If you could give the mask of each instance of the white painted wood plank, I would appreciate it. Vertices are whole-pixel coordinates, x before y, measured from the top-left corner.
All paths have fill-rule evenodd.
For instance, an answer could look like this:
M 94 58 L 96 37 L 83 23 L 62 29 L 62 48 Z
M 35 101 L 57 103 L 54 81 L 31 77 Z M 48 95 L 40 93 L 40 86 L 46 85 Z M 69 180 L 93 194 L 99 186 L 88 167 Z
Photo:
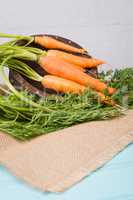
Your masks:
M 75 0 L 55 0 L 57 1 L 49 0 L 39 0 L 35 1 L 31 0 L 26 0 L 20 1 L 16 0 L 8 1 L 10 0 L 5 0 L 1 2 L 0 23 L 0 32 L 15 33 L 31 34 L 36 33 L 49 33 L 61 35 L 69 38 L 76 41 L 84 46 L 89 49 L 90 53 L 95 56 L 107 60 L 113 67 L 128 66 L 133 66 L 133 58 L 132 60 L 133 52 L 133 12 L 132 14 L 133 6 L 133 0 L 81 0 L 83 1 Z

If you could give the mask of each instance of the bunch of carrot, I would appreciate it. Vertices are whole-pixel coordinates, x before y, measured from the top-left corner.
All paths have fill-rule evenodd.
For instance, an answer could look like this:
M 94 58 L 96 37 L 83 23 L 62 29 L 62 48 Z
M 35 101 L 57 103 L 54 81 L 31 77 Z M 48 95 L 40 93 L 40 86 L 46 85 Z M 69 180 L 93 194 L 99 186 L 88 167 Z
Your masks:
M 69 93 L 76 93 L 78 94 L 84 91 L 88 87 L 96 91 L 102 101 L 106 102 L 106 98 L 104 95 L 104 91 L 107 91 L 109 95 L 111 95 L 115 92 L 115 88 L 109 87 L 103 82 L 98 79 L 94 78 L 89 75 L 85 73 L 85 68 L 92 68 L 105 63 L 104 61 L 97 59 L 93 58 L 89 58 L 85 56 L 82 54 L 86 54 L 86 50 L 82 48 L 73 47 L 73 46 L 69 44 L 65 44 L 64 42 L 56 40 L 56 39 L 49 36 L 37 36 L 33 37 L 27 37 L 27 38 L 44 47 L 48 49 L 48 51 L 43 51 L 38 55 L 34 56 L 36 51 L 32 51 L 32 55 L 26 57 L 26 59 L 32 60 L 37 62 L 43 69 L 49 73 L 49 75 L 45 75 L 37 80 L 41 81 L 42 85 L 46 88 L 52 89 L 58 92 Z M 22 39 L 22 37 L 18 36 L 0 34 L 0 37 L 13 37 L 18 39 Z M 20 54 L 17 54 L 20 56 L 16 56 L 17 60 L 18 58 L 22 59 Z M 24 47 L 27 48 L 27 52 L 29 51 L 30 47 Z M 75 55 L 76 52 L 79 55 Z

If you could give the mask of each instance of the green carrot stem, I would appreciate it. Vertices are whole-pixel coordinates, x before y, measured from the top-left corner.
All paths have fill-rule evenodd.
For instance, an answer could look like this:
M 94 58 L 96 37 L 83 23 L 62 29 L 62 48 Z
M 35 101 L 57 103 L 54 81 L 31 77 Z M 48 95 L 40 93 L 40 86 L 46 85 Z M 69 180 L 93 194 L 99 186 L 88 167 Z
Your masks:
M 26 98 L 22 95 L 13 87 L 5 73 L 2 67 L 0 69 L 0 74 L 1 74 L 3 79 L 5 83 L 12 92 L 18 97 L 22 100 L 31 105 L 35 107 L 39 107 L 37 106 L 39 105 L 34 102 Z
M 43 77 L 39 75 L 39 74 L 26 64 L 21 61 L 15 59 L 11 59 L 6 62 L 8 68 L 10 68 L 17 72 L 22 74 L 30 79 L 34 80 L 35 81 L 41 82 L 43 78 Z
M 11 92 L 4 88 L 0 86 L 0 90 L 6 94 L 9 94 L 7 95 L 11 94 Z
M 11 34 L 0 33 L 0 37 L 3 38 L 14 38 L 18 40 L 22 40 L 23 39 L 29 41 L 30 41 L 30 43 L 34 41 L 34 37 L 30 36 L 25 36 L 21 35 Z
M 40 106 L 38 103 L 36 103 L 29 99 L 25 97 L 13 87 L 8 78 L 4 72 L 3 68 L 1 66 L 0 70 L 0 74 L 1 74 L 6 85 L 8 86 L 9 90 L 10 90 L 19 98 L 23 101 L 32 106 L 35 107 L 39 108 L 39 107 L 47 112 L 51 112 L 52 110 L 45 107 Z
M 6 75 L 4 71 L 4 67 L 6 63 L 10 58 L 11 57 L 7 57 L 0 65 L 0 73 L 6 85 L 8 86 L 9 90 L 10 90 L 19 98 L 23 101 L 32 106 L 35 107 L 39 108 L 39 107 L 46 111 L 47 112 L 51 112 L 52 110 L 45 107 L 40 106 L 38 103 L 36 103 L 29 99 L 24 97 L 21 93 L 16 90 L 10 82 L 8 77 Z
M 14 45 L 16 46 L 4 45 L 0 45 L 0 55 L 1 59 L 3 57 L 11 56 L 12 58 L 16 58 L 26 60 L 34 61 L 36 62 L 38 60 L 39 56 L 43 56 L 41 55 L 46 56 L 47 54 L 47 52 L 39 49 L 37 48 L 30 47 L 18 46 Z

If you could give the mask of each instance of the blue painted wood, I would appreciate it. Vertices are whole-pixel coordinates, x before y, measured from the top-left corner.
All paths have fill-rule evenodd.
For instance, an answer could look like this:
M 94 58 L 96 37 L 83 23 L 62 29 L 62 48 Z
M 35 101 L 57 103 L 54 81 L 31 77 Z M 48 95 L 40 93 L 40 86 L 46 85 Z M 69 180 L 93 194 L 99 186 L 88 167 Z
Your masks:
M 73 199 L 80 200 L 82 199 L 87 200 L 89 199 L 94 200 L 133 200 L 133 145 L 131 145 L 118 155 L 111 161 L 102 168 L 98 170 L 94 173 L 86 178 L 82 181 L 65 192 L 60 194 L 56 194 L 41 192 L 29 186 L 23 182 L 14 177 L 4 168 L 0 166 L 0 199 L 7 200 L 22 200 L 26 199 L 35 200 L 69 200 Z

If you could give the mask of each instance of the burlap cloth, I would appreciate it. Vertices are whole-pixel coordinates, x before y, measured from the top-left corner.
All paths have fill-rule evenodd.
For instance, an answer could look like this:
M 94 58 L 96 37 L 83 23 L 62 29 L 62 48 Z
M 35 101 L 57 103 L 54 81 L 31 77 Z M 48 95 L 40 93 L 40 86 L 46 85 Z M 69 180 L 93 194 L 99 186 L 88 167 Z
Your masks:
M 52 133 L 47 135 L 41 136 L 28 142 L 22 143 L 19 142 L 7 135 L 0 132 L 0 163 L 10 170 L 11 172 L 19 178 L 24 180 L 31 185 L 40 189 L 44 191 L 48 191 L 55 192 L 63 191 L 79 181 L 86 176 L 98 168 L 102 166 L 114 156 L 123 149 L 130 143 L 133 142 L 133 111 L 128 111 L 126 116 L 111 120 L 105 121 L 101 121 L 86 123 L 68 128 L 63 130 Z

